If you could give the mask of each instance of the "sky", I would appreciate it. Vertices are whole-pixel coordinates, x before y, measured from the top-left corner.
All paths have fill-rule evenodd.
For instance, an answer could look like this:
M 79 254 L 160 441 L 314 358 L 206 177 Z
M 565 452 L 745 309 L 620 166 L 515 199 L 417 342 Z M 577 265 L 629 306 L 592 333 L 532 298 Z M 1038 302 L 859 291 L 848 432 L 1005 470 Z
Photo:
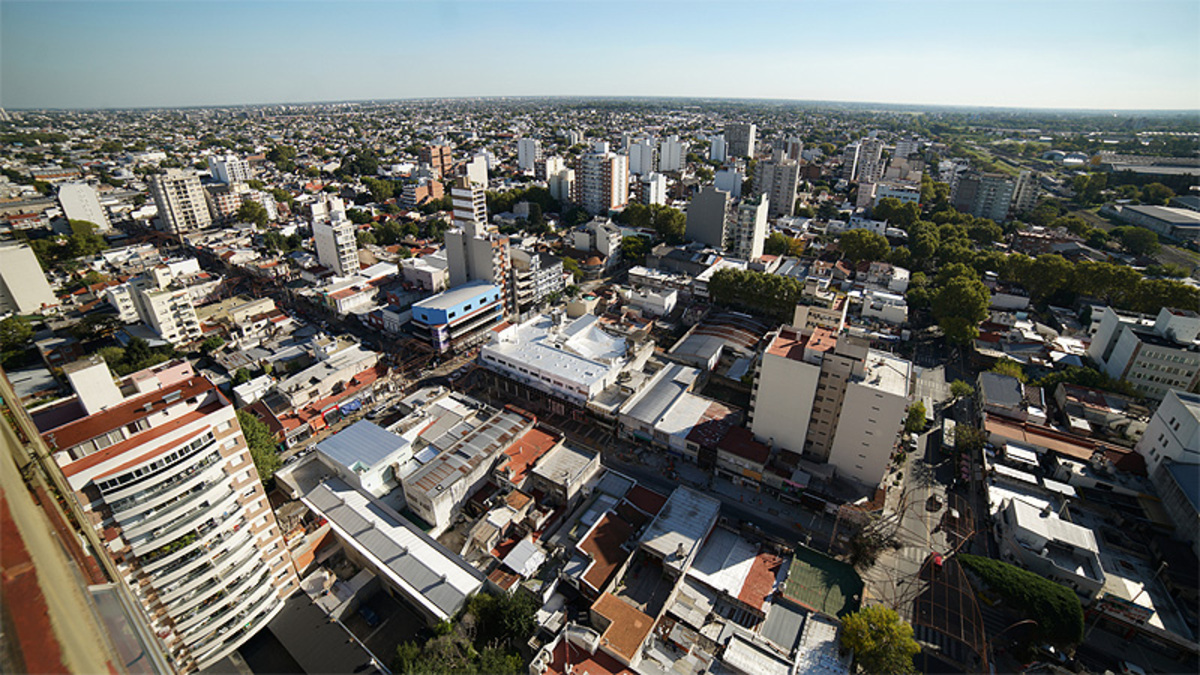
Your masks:
M 567 0 L 464 2 L 454 0 L 343 2 L 300 0 L 289 2 L 148 0 L 136 2 L 0 1 L 0 106 L 10 109 L 168 107 L 473 96 L 680 96 L 1043 108 L 1200 110 L 1200 0 L 856 0 L 605 2 Z

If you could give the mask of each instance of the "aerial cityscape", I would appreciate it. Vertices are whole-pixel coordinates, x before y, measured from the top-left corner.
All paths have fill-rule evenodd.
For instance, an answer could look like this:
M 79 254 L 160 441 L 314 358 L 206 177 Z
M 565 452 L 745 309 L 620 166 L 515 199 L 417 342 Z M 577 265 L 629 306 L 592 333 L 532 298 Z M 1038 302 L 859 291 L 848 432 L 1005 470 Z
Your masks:
M 596 2 L 4 2 L 0 19 L 0 671 L 13 673 L 659 675 L 832 675 L 912 673 L 1200 673 L 1200 3 L 1190 2 Z

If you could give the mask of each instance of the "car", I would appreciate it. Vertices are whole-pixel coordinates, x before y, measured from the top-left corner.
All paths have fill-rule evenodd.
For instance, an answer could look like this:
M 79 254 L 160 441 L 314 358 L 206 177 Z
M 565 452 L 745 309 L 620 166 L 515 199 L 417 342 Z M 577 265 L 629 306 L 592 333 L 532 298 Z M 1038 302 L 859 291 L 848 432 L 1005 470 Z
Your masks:
M 380 622 L 380 618 L 377 613 L 368 606 L 364 605 L 359 608 L 358 613 L 367 623 L 369 627 L 376 627 Z

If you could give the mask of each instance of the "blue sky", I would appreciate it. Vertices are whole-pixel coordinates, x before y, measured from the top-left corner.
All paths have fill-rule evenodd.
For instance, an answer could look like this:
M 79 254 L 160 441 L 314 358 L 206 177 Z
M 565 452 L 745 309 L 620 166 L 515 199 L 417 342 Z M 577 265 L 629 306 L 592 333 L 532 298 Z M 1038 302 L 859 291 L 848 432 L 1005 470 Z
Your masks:
M 116 3 L 1 0 L 0 5 L 0 106 L 11 108 L 217 105 L 392 98 L 521 95 L 658 95 L 1059 108 L 1200 109 L 1200 3 L 1196 0 L 960 0 L 949 2 L 873 0 L 766 2 L 755 0 L 648 2 L 460 2 L 449 0 L 398 2 L 188 2 L 168 0 Z

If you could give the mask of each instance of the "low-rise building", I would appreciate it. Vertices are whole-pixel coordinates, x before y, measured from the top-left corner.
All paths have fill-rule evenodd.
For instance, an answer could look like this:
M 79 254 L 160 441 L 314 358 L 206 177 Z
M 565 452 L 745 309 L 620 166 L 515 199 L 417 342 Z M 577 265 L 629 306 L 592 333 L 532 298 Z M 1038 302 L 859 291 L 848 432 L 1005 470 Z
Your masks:
M 459 430 L 453 429 L 434 441 L 432 447 L 439 451 L 437 455 L 401 481 L 406 501 L 412 511 L 430 525 L 433 533 L 440 533 L 447 528 L 462 505 L 487 479 L 495 459 L 535 425 L 536 420 L 514 411 L 507 410 L 496 413 L 478 425 L 469 425 Z
M 503 292 L 498 286 L 482 281 L 476 281 L 459 286 L 414 304 L 412 308 L 412 321 L 417 337 L 427 342 L 439 352 L 460 351 L 471 347 L 487 339 L 493 329 L 503 320 L 504 312 Z
M 1002 558 L 1026 568 L 1051 580 L 1068 586 L 1085 598 L 1093 598 L 1104 585 L 1105 575 L 1099 556 L 1099 551 L 1094 533 L 1089 529 L 1064 520 L 1048 507 L 1040 509 L 1019 499 L 1009 499 L 998 514 L 996 532 L 1000 545 Z
M 507 326 L 495 332 L 488 343 L 480 350 L 480 365 L 508 378 L 580 406 L 585 405 L 608 387 L 615 385 L 621 372 L 630 367 L 635 360 L 626 339 L 613 336 L 604 331 L 596 315 L 586 314 L 568 323 L 561 314 L 537 316 L 523 323 Z
M 902 295 L 869 288 L 863 291 L 862 298 L 862 317 L 899 325 L 907 323 L 908 315 L 908 308 L 906 298 Z

